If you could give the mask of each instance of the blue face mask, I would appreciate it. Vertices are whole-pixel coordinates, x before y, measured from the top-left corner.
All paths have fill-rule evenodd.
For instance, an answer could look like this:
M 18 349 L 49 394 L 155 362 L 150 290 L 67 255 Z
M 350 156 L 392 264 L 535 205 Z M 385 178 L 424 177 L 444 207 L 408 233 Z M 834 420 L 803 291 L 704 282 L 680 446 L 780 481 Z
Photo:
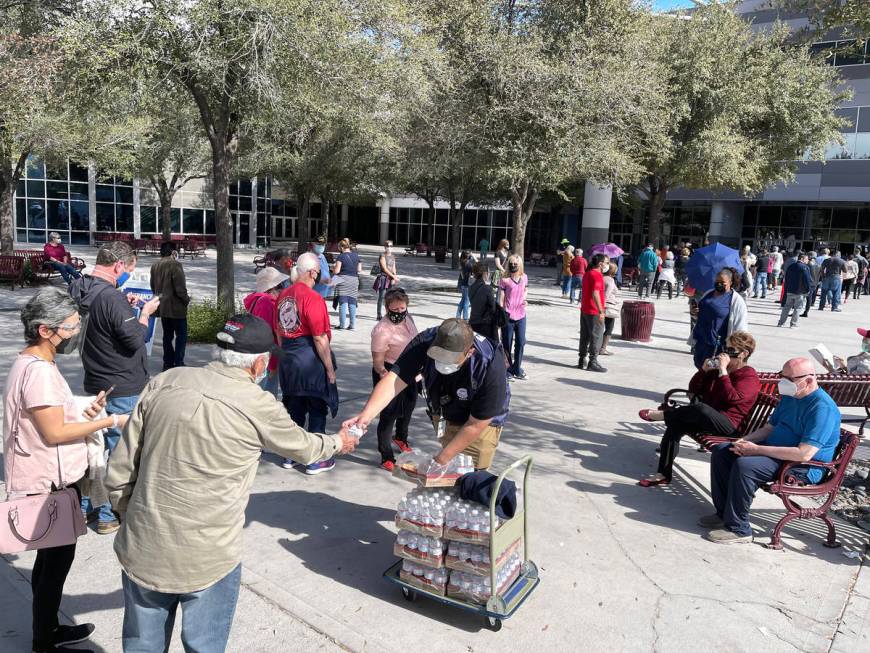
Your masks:
M 314 248 L 314 252 L 318 254 L 322 254 L 325 250 L 325 246 L 321 245 L 316 245 Z
M 119 288 L 129 279 L 130 275 L 129 273 L 125 271 L 122 274 L 118 279 L 117 282 L 117 287 L 120 287 Z

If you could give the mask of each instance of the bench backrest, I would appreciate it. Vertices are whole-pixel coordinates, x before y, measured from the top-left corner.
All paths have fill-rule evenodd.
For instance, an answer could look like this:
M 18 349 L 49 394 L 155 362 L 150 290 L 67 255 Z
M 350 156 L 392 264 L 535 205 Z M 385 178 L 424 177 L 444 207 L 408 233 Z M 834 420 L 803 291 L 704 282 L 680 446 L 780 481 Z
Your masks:
M 816 376 L 819 386 L 829 394 L 837 406 L 843 408 L 870 407 L 870 375 L 821 374 Z M 777 385 L 779 378 L 779 374 L 775 372 L 762 372 L 758 374 L 762 385 L 761 392 L 769 394 L 779 395 Z
M 0 275 L 7 277 L 11 276 L 15 277 L 23 273 L 24 262 L 25 260 L 22 256 L 6 255 L 0 255 Z
M 763 390 L 759 393 L 753 406 L 750 411 L 743 420 L 737 430 L 741 436 L 745 436 L 764 425 L 768 420 L 773 411 L 779 402 L 779 396 Z

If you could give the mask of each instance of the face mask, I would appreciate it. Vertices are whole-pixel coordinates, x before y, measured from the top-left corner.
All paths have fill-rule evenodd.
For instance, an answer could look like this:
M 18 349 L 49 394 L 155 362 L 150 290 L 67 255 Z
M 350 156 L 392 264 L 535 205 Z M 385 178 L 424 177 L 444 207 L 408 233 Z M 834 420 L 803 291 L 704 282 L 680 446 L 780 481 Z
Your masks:
M 870 353 L 870 342 L 867 341 L 869 340 L 863 340 L 862 343 L 861 347 L 861 351 L 864 353 Z
M 318 254 L 322 254 L 325 250 L 325 247 L 322 245 L 316 245 L 314 248 L 314 252 Z
M 510 272 L 514 273 L 519 271 L 519 268 L 518 264 L 513 263 L 515 264 L 509 264 L 509 268 Z
M 439 361 L 435 361 L 435 365 L 436 369 L 440 374 L 445 375 L 451 375 L 457 373 L 462 366 L 459 364 L 447 364 Z
M 780 379 L 778 383 L 778 390 L 782 396 L 787 396 L 794 397 L 798 391 L 797 385 L 792 381 L 788 379 Z
M 120 276 L 117 280 L 117 287 L 120 287 L 129 279 L 130 275 L 129 273 L 125 271 Z
M 715 284 L 715 288 L 716 292 L 721 293 L 727 292 L 726 291 L 726 286 L 724 282 L 716 282 Z
M 403 322 L 407 315 L 407 311 L 389 311 L 388 309 L 387 314 L 390 321 L 395 324 L 399 324 Z
M 55 350 L 57 354 L 65 355 L 74 353 L 77 350 L 81 334 L 81 330 L 78 330 L 71 338 L 63 339 L 59 344 L 55 345 Z M 61 337 L 59 333 L 55 331 L 58 336 Z

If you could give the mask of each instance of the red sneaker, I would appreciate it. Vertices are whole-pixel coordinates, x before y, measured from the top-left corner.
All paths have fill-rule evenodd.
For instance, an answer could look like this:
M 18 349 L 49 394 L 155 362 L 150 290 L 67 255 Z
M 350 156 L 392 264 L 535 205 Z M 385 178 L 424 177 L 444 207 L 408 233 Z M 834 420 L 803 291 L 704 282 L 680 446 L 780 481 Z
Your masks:
M 393 472 L 395 465 L 394 461 L 390 460 L 389 460 L 382 462 L 380 466 L 384 469 L 389 472 Z
M 412 448 L 404 441 L 393 438 L 392 443 L 403 453 L 411 452 Z

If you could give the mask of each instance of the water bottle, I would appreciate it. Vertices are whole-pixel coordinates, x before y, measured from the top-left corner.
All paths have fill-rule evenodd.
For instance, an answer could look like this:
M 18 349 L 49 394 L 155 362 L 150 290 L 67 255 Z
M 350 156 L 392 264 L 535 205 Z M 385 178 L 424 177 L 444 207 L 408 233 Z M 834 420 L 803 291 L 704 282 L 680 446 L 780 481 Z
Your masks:
M 483 556 L 481 547 L 474 547 L 474 548 L 471 554 L 471 560 L 473 564 L 480 565 L 483 560 Z
M 467 509 L 465 507 L 461 507 L 459 512 L 459 516 L 457 520 L 457 528 L 461 530 L 468 530 L 468 517 L 469 517 Z
M 444 513 L 442 508 L 437 503 L 431 512 L 432 522 L 434 526 L 444 526 Z
M 399 500 L 397 511 L 400 519 L 404 519 L 407 509 L 407 502 L 405 498 Z
M 432 538 L 429 548 L 430 554 L 434 557 L 439 558 L 443 555 L 443 550 L 441 541 L 437 538 Z
M 422 566 L 417 564 L 414 564 L 413 570 L 412 574 L 416 577 L 422 577 L 424 572 Z
M 412 534 L 408 538 L 406 545 L 406 548 L 410 551 L 416 551 L 418 546 L 418 539 L 416 535 Z
M 397 535 L 397 544 L 404 547 L 407 543 L 408 539 L 407 535 L 407 531 L 400 530 Z
M 426 580 L 431 583 L 433 582 L 434 578 L 434 574 L 435 570 L 430 568 L 425 570 L 424 575 L 425 580 Z
M 428 555 L 429 545 L 428 538 L 424 537 L 420 537 L 417 543 L 417 549 L 422 557 Z
M 481 529 L 481 514 L 479 510 L 473 509 L 471 512 L 469 520 L 469 530 L 475 533 L 479 533 Z
M 412 573 L 414 565 L 412 561 L 405 559 L 402 563 L 402 570 L 407 573 Z

